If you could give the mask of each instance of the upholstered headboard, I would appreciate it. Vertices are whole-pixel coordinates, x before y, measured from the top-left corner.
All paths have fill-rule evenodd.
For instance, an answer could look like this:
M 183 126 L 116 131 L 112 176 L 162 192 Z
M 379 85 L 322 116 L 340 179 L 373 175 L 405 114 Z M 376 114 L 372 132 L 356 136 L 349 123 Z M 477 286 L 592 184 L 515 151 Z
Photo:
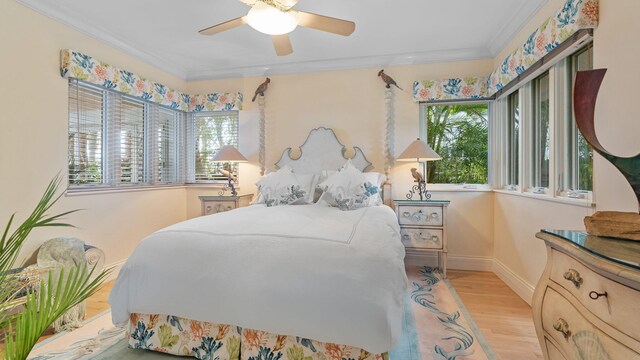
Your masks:
M 295 159 L 291 157 L 292 148 L 288 148 L 284 150 L 280 158 L 275 164 L 278 168 L 288 165 L 297 173 L 314 174 L 319 174 L 325 170 L 337 170 L 344 165 L 345 161 L 349 159 L 345 156 L 346 148 L 338 139 L 334 131 L 328 128 L 321 127 L 311 130 L 303 145 L 300 146 L 300 156 Z M 355 155 L 350 159 L 353 165 L 362 171 L 367 171 L 373 169 L 372 162 L 368 161 L 362 150 L 358 147 L 354 147 Z M 386 204 L 390 204 L 390 186 L 388 182 L 383 190 L 383 200 Z
M 348 159 L 345 155 L 346 147 L 340 142 L 332 129 L 321 127 L 311 130 L 305 142 L 300 148 L 301 155 L 296 159 L 291 157 L 292 148 L 285 149 L 281 157 L 275 165 L 279 168 L 288 165 L 296 172 L 301 173 L 314 173 L 318 174 L 325 170 L 338 170 Z M 352 164 L 363 172 L 373 167 L 367 159 L 359 147 L 354 147 L 355 155 L 351 160 Z

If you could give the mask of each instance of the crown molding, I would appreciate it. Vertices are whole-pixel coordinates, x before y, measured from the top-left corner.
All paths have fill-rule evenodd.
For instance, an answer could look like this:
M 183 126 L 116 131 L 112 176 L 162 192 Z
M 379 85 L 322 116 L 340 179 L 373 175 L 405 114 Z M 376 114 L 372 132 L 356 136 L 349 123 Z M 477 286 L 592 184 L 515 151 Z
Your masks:
M 253 66 L 219 68 L 188 72 L 186 81 L 245 77 L 279 75 L 297 73 L 317 72 L 363 68 L 426 64 L 433 63 L 488 59 L 493 58 L 487 48 L 471 48 L 469 49 L 453 49 L 414 53 L 378 55 L 339 59 L 332 59 L 312 61 L 274 64 L 265 64 Z
M 549 0 L 527 0 L 522 2 L 522 3 L 514 13 L 515 14 L 506 21 L 493 38 L 487 43 L 486 47 L 490 52 L 492 57 L 497 56 L 529 21 L 533 18 L 548 1 Z
M 76 16 L 68 9 L 62 10 L 56 6 L 56 1 L 38 2 L 37 5 L 28 0 L 17 0 L 15 1 L 38 13 L 70 27 L 79 32 L 89 36 L 97 40 L 112 46 L 149 64 L 183 80 L 187 78 L 187 70 L 178 64 L 166 60 L 158 56 L 149 53 L 127 43 L 115 37 L 104 30 L 82 20 L 80 16 Z

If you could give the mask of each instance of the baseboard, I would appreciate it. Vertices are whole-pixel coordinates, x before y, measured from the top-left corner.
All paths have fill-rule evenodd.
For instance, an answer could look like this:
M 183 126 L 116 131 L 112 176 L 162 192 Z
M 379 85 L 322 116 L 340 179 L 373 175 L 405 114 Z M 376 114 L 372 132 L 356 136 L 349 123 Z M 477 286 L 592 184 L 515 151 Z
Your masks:
M 493 271 L 493 259 L 489 257 L 454 255 L 448 255 L 447 269 L 479 271 Z M 437 266 L 437 256 L 435 253 L 423 254 L 407 253 L 405 257 L 405 264 L 410 265 L 418 265 Z
M 493 272 L 503 281 L 518 295 L 526 302 L 531 306 L 534 291 L 535 287 L 527 282 L 522 278 L 515 273 L 503 263 L 496 259 L 494 259 L 493 264 Z
M 122 267 L 126 261 L 128 259 L 124 259 L 124 260 L 119 261 L 105 266 L 105 270 L 111 268 L 112 270 L 108 277 L 105 280 L 105 282 L 111 281 L 116 279 Z

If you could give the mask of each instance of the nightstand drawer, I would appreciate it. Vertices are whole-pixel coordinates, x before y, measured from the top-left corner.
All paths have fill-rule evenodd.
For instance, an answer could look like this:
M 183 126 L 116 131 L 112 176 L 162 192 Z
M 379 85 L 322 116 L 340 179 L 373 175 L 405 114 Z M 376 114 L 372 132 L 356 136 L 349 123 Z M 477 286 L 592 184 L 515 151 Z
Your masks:
M 403 205 L 398 207 L 398 217 L 400 225 L 414 225 L 418 226 L 422 225 L 431 226 L 443 226 L 443 213 L 442 207 L 436 206 L 415 206 Z
M 231 210 L 250 205 L 253 194 L 245 194 L 245 195 L 231 196 L 199 196 L 201 203 L 201 215 L 210 215 Z
M 209 215 L 221 212 L 232 210 L 236 208 L 236 201 L 206 201 L 202 203 L 203 211 L 203 215 Z
M 443 229 L 417 228 L 411 228 L 401 227 L 400 232 L 402 241 L 405 247 L 411 248 L 434 249 L 443 249 Z

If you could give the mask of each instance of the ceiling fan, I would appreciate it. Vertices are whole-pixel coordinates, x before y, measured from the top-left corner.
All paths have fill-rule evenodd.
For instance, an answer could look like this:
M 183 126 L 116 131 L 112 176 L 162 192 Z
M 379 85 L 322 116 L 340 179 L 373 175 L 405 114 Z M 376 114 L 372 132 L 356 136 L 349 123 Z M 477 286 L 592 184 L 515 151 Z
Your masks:
M 345 36 L 351 35 L 355 29 L 355 22 L 294 10 L 293 6 L 297 4 L 298 0 L 239 0 L 251 7 L 247 15 L 234 19 L 200 30 L 199 33 L 203 35 L 212 35 L 246 24 L 260 32 L 271 35 L 274 47 L 278 56 L 290 55 L 293 51 L 288 34 L 298 26 L 311 28 Z

